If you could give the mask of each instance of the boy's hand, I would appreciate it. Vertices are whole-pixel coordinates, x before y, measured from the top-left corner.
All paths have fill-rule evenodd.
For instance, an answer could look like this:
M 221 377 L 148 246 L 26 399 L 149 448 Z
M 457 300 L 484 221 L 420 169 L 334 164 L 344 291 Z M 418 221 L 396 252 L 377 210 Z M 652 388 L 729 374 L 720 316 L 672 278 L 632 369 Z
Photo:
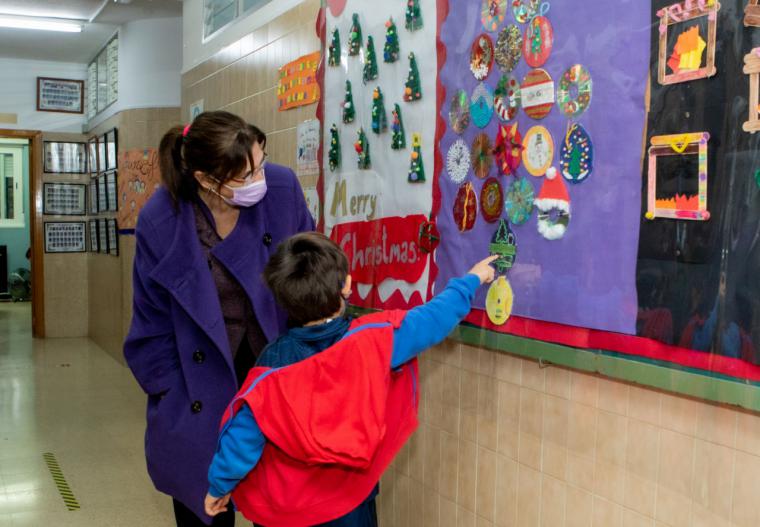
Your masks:
M 207 494 L 205 501 L 205 510 L 208 515 L 213 517 L 227 510 L 227 505 L 230 500 L 230 494 L 217 498 Z
M 473 274 L 479 277 L 481 285 L 487 283 L 491 283 L 495 278 L 495 270 L 490 264 L 500 257 L 497 255 L 492 255 L 482 260 L 473 266 L 469 272 L 469 274 Z

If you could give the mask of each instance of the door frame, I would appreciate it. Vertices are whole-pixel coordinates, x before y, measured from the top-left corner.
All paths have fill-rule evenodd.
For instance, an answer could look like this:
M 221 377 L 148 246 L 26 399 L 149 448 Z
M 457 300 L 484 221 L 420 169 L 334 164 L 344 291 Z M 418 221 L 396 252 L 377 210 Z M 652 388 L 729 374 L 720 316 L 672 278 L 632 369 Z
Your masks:
M 44 248 L 42 206 L 43 199 L 42 188 L 42 131 L 0 129 L 0 137 L 7 138 L 20 138 L 29 140 L 29 214 L 31 245 L 32 252 L 31 259 L 32 289 L 32 333 L 35 338 L 45 338 L 44 279 Z

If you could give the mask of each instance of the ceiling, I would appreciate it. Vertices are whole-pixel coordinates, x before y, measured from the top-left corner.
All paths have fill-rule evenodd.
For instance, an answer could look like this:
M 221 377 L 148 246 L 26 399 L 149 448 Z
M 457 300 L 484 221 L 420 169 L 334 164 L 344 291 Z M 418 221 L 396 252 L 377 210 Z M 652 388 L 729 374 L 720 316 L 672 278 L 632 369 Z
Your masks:
M 0 0 L 0 14 L 6 14 L 76 19 L 85 22 L 82 33 L 66 33 L 31 30 L 0 28 L 0 56 L 23 59 L 83 63 L 89 62 L 121 24 L 136 20 L 154 18 L 179 17 L 183 13 L 181 0 L 121 0 L 117 2 L 112 0 Z

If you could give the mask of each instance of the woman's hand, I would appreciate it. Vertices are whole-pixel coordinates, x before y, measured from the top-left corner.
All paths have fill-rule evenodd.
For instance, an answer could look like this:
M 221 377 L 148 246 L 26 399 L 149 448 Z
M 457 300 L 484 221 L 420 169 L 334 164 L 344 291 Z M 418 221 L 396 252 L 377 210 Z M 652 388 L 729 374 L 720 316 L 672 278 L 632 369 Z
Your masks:
M 207 493 L 205 500 L 205 510 L 208 515 L 213 517 L 227 510 L 227 505 L 230 500 L 230 494 L 217 498 Z
M 497 255 L 492 255 L 482 260 L 476 264 L 470 269 L 469 274 L 473 274 L 479 277 L 481 285 L 487 283 L 491 283 L 495 278 L 495 270 L 490 264 L 500 257 Z

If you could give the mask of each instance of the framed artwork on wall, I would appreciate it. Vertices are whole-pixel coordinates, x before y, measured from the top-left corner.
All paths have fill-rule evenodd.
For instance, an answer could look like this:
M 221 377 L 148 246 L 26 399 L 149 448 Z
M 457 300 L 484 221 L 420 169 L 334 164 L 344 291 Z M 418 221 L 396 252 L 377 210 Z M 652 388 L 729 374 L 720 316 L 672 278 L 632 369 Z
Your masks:
M 43 214 L 48 215 L 67 215 L 82 216 L 87 214 L 86 205 L 86 185 L 82 184 L 56 183 L 43 183 Z
M 77 253 L 86 252 L 85 222 L 44 222 L 44 251 L 47 253 Z
M 89 252 L 94 253 L 99 252 L 99 244 L 98 221 L 100 221 L 96 219 L 94 220 L 89 220 L 88 224 L 89 228 L 89 242 L 90 240 L 89 248 Z
M 113 256 L 119 256 L 118 232 L 118 228 L 116 219 L 106 219 L 107 227 L 107 233 L 108 249 L 108 253 Z
M 98 198 L 97 202 L 98 212 L 104 212 L 108 210 L 108 199 L 106 179 L 106 174 L 100 174 L 97 178 Z
M 37 111 L 70 113 L 81 114 L 84 112 L 84 80 L 65 79 L 41 77 L 37 77 Z
M 107 211 L 112 212 L 116 212 L 118 209 L 118 202 L 117 179 L 117 173 L 116 170 L 106 173 L 105 177 L 106 185 L 106 189 Z
M 115 128 L 105 134 L 106 152 L 105 170 L 112 170 L 117 168 L 117 154 L 118 150 L 117 133 L 117 129 Z
M 43 168 L 45 173 L 87 173 L 87 147 L 86 143 L 72 142 L 59 142 L 45 141 L 43 149 L 44 151 L 44 166 Z
M 108 240 L 107 224 L 106 219 L 97 219 L 98 227 L 98 252 L 101 254 L 108 254 L 109 251 Z
M 87 151 L 88 159 L 88 169 L 92 178 L 97 174 L 98 166 L 98 152 L 97 137 L 91 137 L 88 141 L 88 147 Z
M 89 183 L 89 196 L 90 206 L 89 210 L 91 215 L 98 214 L 99 210 L 98 205 L 99 194 L 98 193 L 98 182 L 97 178 L 92 178 Z

